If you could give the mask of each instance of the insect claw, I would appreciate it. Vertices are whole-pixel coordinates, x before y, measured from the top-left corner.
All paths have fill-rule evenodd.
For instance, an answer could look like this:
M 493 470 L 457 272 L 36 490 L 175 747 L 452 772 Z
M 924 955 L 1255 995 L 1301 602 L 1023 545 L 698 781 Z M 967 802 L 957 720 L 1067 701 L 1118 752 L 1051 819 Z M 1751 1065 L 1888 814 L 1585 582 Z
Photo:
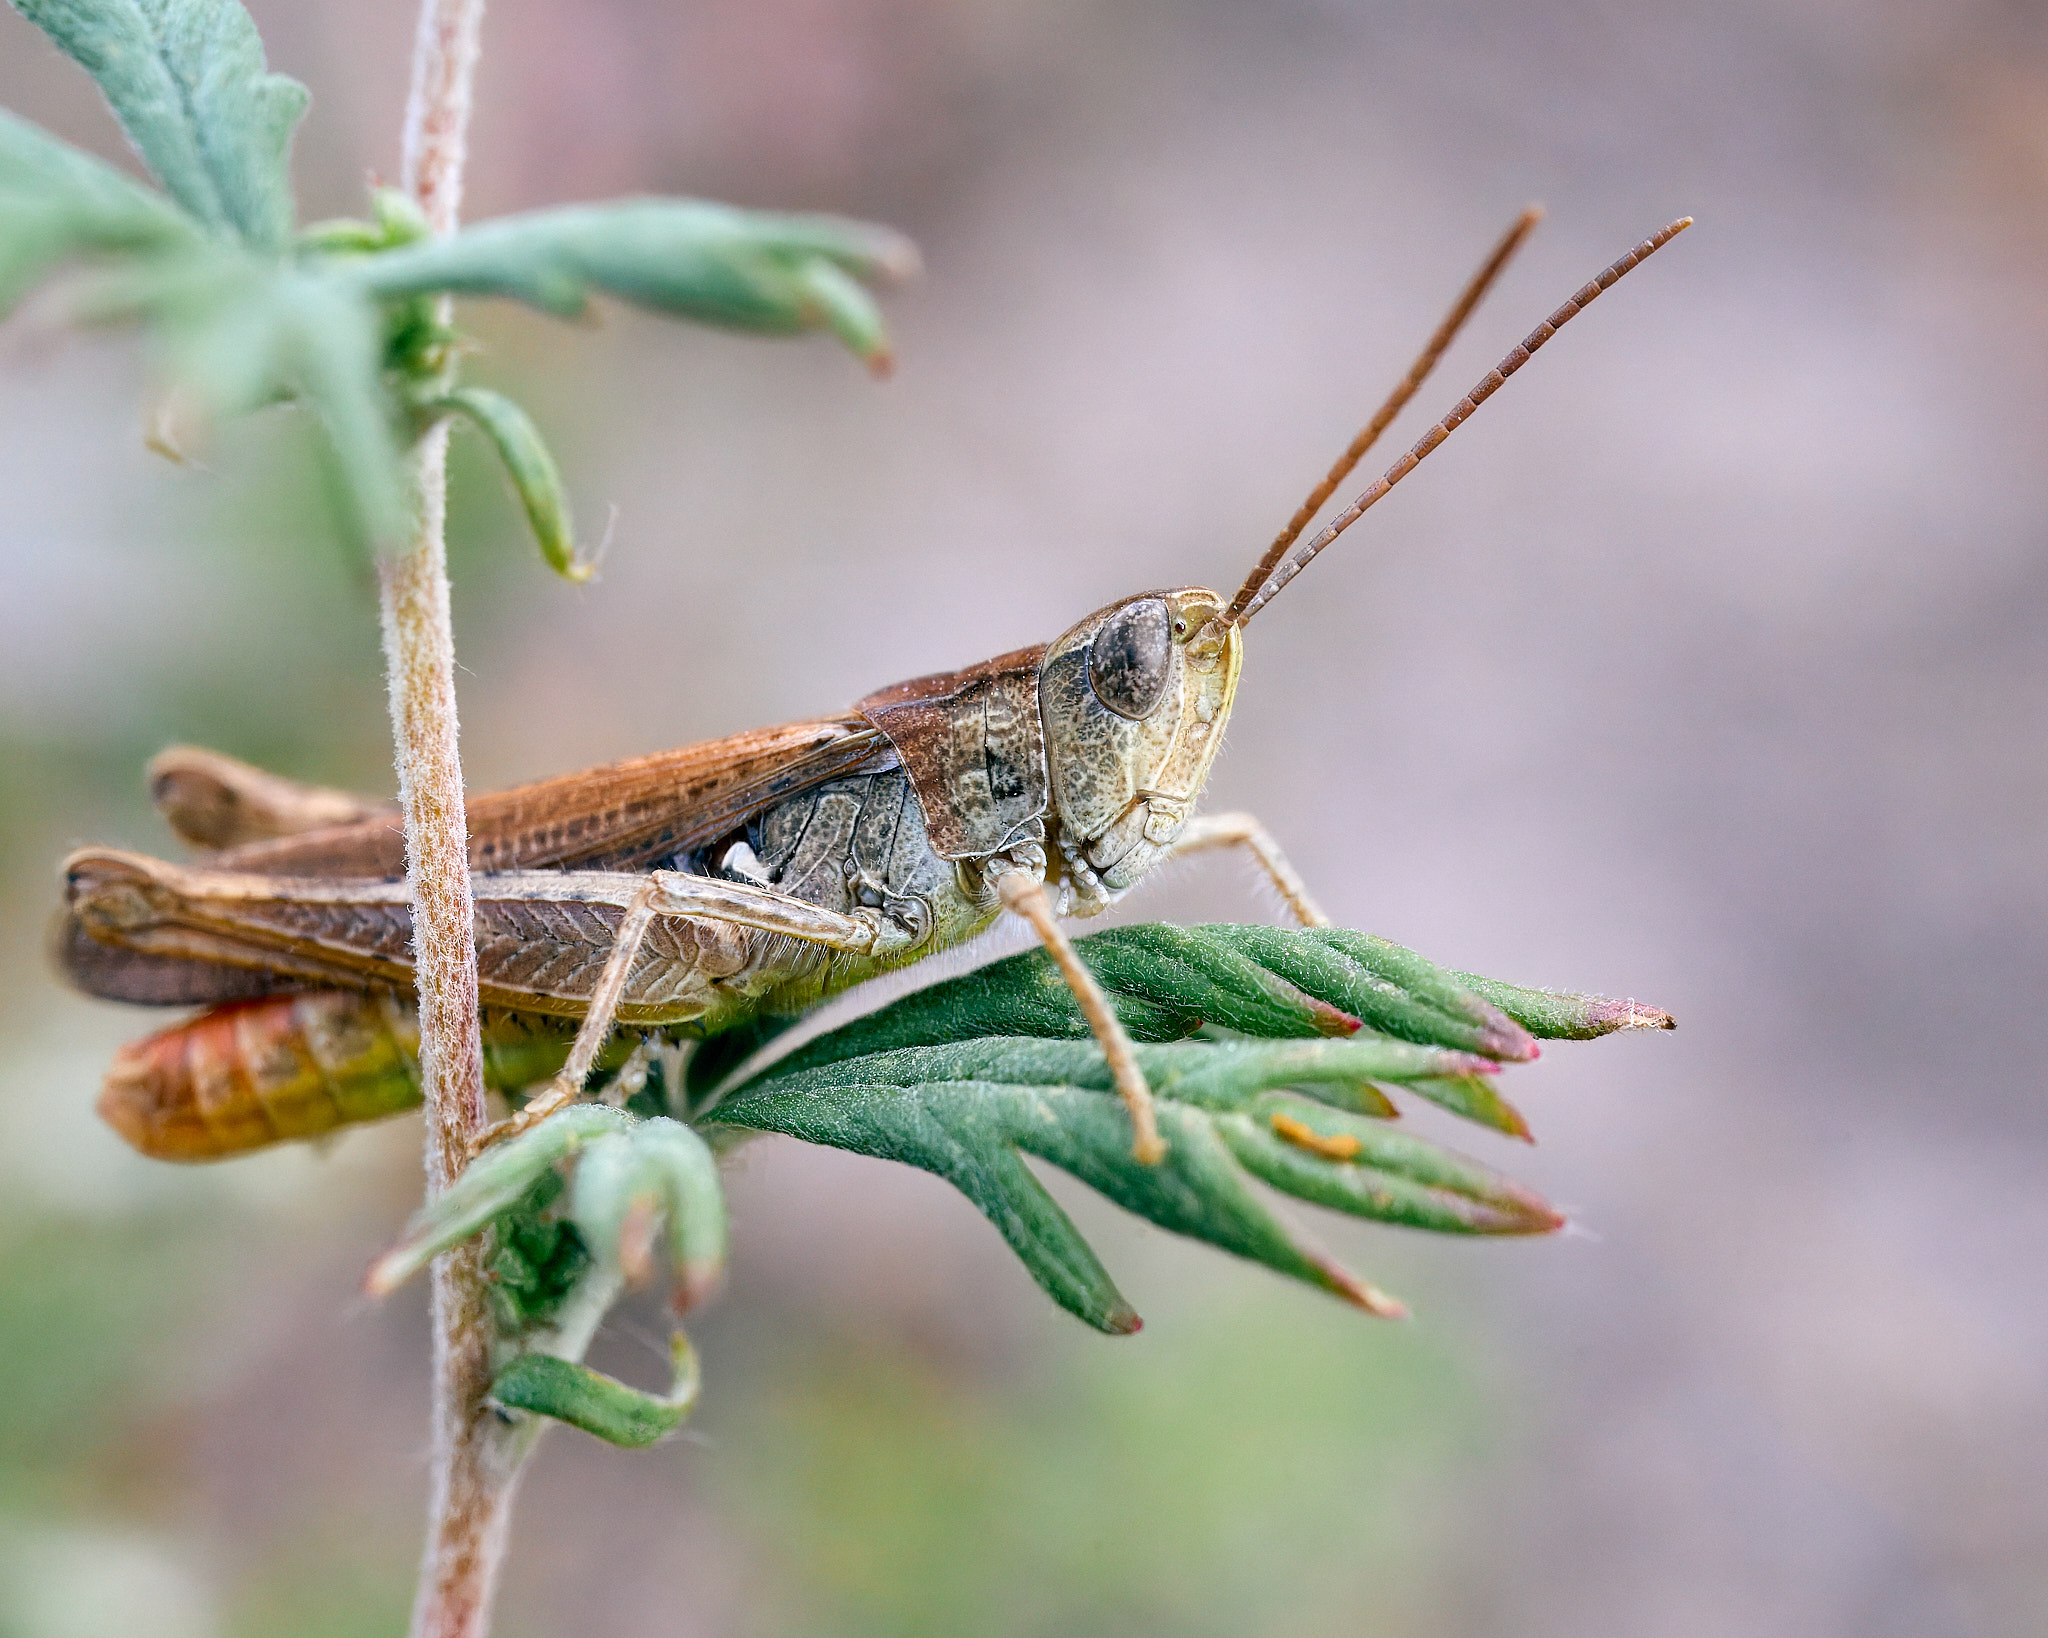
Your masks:
M 576 1101 L 579 1090 L 558 1076 L 550 1082 L 547 1089 L 533 1098 L 519 1112 L 487 1128 L 471 1140 L 468 1146 L 469 1158 L 474 1159 L 492 1146 L 523 1134 Z

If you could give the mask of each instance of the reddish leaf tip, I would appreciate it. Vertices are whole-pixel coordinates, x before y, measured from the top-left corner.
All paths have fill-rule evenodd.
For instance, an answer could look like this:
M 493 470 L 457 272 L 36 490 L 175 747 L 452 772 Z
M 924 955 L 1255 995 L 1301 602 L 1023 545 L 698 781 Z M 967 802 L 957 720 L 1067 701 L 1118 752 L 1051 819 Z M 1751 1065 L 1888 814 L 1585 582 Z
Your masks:
M 1309 997 L 1313 1024 L 1319 1035 L 1333 1037 L 1352 1036 L 1363 1027 L 1363 1020 L 1319 998 Z
M 724 1271 L 722 1264 L 707 1262 L 686 1263 L 679 1271 L 672 1285 L 671 1304 L 673 1311 L 679 1316 L 686 1314 L 708 1300 L 721 1286 Z
M 380 1300 L 388 1296 L 405 1281 L 395 1252 L 388 1252 L 375 1261 L 366 1272 L 361 1288 L 366 1296 Z
M 1663 1009 L 1629 999 L 1613 1000 L 1603 998 L 1588 1010 L 1588 1021 L 1614 1030 L 1647 1029 L 1676 1030 L 1676 1019 Z
M 1354 1306 L 1376 1317 L 1394 1320 L 1406 1320 L 1411 1312 L 1399 1299 L 1358 1277 L 1334 1259 L 1320 1252 L 1309 1251 L 1309 1259 L 1324 1276 L 1335 1293 Z

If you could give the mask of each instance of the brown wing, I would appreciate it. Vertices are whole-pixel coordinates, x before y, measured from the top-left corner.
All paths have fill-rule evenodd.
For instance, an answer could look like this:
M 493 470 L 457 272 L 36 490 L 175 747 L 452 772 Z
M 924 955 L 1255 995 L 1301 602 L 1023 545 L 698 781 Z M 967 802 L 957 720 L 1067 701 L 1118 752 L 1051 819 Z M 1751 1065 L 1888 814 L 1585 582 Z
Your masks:
M 298 990 L 409 988 L 412 981 L 412 925 L 405 884 L 349 878 L 298 878 L 187 868 L 116 849 L 89 849 L 73 854 L 65 865 L 70 914 L 58 952 L 75 983 L 106 998 L 161 1004 L 209 1003 Z M 541 872 L 486 873 L 475 878 L 480 997 L 488 1006 L 580 1017 L 609 957 L 621 917 L 642 883 L 634 872 Z M 723 1001 L 717 985 L 746 968 L 770 934 L 707 918 L 664 918 L 647 932 L 618 1013 L 621 1022 L 677 1023 L 701 1017 Z
M 896 754 L 880 731 L 862 718 L 802 722 L 746 733 L 474 798 L 469 804 L 472 867 L 480 874 L 576 866 L 631 871 L 718 839 L 770 804 L 834 777 L 893 766 Z M 92 912 L 100 895 L 91 881 L 74 877 L 70 910 L 57 932 L 57 958 L 77 987 L 104 998 L 162 1005 L 204 1003 L 309 987 L 401 981 L 409 976 L 410 926 L 401 906 L 381 913 L 322 951 L 293 940 L 248 939 L 220 926 L 140 937 Z M 403 836 L 394 814 L 379 813 L 359 821 L 246 844 L 209 856 L 207 869 L 258 876 L 397 881 L 403 876 Z
M 894 758 L 884 734 L 862 717 L 800 722 L 748 732 L 472 798 L 467 805 L 472 870 L 483 872 L 560 867 L 630 870 L 717 840 L 769 805 L 808 787 Z M 395 879 L 404 873 L 403 836 L 394 815 L 379 814 L 368 819 L 229 849 L 207 860 L 208 866 L 257 874 Z

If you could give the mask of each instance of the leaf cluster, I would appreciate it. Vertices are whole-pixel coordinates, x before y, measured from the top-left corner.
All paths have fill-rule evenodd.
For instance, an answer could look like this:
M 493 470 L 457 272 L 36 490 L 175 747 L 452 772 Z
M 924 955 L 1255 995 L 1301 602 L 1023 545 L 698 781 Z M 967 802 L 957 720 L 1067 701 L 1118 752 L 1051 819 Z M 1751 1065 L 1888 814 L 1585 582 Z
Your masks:
M 1448 1234 L 1521 1235 L 1554 1231 L 1563 1219 L 1541 1196 L 1489 1166 L 1399 1128 L 1396 1095 L 1423 1099 L 1496 1133 L 1527 1140 L 1528 1124 L 1495 1087 L 1505 1065 L 1537 1056 L 1537 1038 L 1590 1038 L 1626 1028 L 1671 1028 L 1668 1014 L 1632 1002 L 1513 986 L 1443 969 L 1403 946 L 1344 929 L 1142 925 L 1096 934 L 1075 944 L 1136 1041 L 1169 1151 L 1159 1166 L 1132 1160 L 1128 1117 L 1071 991 L 1042 950 L 1012 957 L 912 994 L 755 1067 L 708 1042 L 685 1085 L 641 1092 L 626 1109 L 579 1105 L 489 1152 L 425 1210 L 371 1273 L 372 1289 L 387 1290 L 463 1239 L 494 1225 L 497 1245 L 555 1248 L 545 1225 L 564 1231 L 559 1196 L 599 1267 L 618 1268 L 638 1201 L 648 1237 L 663 1224 L 679 1309 L 709 1288 L 725 1243 L 712 1151 L 764 1131 L 920 1167 L 954 1184 L 984 1213 L 1052 1299 L 1102 1332 L 1130 1334 L 1140 1318 L 1027 1162 L 1051 1164 L 1161 1227 L 1242 1255 L 1382 1316 L 1402 1314 L 1400 1302 L 1348 1271 L 1275 1207 L 1274 1194 L 1373 1220 Z M 558 1359 L 532 1363 L 521 1348 L 497 1397 L 625 1444 L 665 1427 L 686 1381 L 662 1399 Z M 528 1329 L 554 1322 L 545 1303 L 523 1316 Z M 657 1101 L 688 1121 L 644 1114 Z M 557 1168 L 576 1167 L 565 1198 Z
M 1027 1156 L 1059 1168 L 1156 1225 L 1242 1255 L 1381 1315 L 1402 1313 L 1400 1303 L 1349 1272 L 1272 1206 L 1267 1190 L 1368 1219 L 1458 1234 L 1542 1234 L 1564 1221 L 1541 1197 L 1487 1166 L 1392 1126 L 1400 1091 L 1502 1134 L 1527 1139 L 1527 1122 L 1494 1087 L 1503 1065 L 1537 1056 L 1536 1037 L 1590 1037 L 1629 1027 L 1670 1027 L 1669 1015 L 1624 1001 L 1521 988 L 1449 972 L 1390 942 L 1342 929 L 1147 925 L 1102 933 L 1076 943 L 1136 1041 L 1169 1151 L 1157 1167 L 1131 1160 L 1129 1127 L 1106 1065 L 1068 989 L 1043 951 L 1025 953 L 925 990 L 808 1043 L 723 1094 L 702 1117 L 707 1124 L 774 1132 L 917 1166 L 953 1183 L 991 1220 L 1048 1295 L 1089 1324 L 1114 1334 L 1137 1329 L 1138 1318 L 1078 1231 L 1024 1161 Z
M 441 300 L 449 295 L 505 297 L 570 317 L 600 294 L 699 322 L 771 335 L 826 329 L 878 371 L 891 355 L 870 287 L 914 272 L 915 250 L 889 230 L 832 217 L 753 212 L 691 199 L 641 198 L 520 213 L 431 240 L 415 205 L 392 190 L 377 191 L 367 220 L 320 223 L 298 232 L 288 169 L 293 135 L 309 99 L 302 85 L 268 70 L 260 37 L 239 0 L 13 0 L 16 8 L 93 77 L 158 190 L 0 110 L 0 317 L 58 268 L 73 266 L 62 309 L 76 323 L 136 322 L 146 328 L 180 410 L 208 420 L 292 401 L 322 421 L 363 536 L 385 545 L 406 527 L 402 449 L 431 420 L 454 414 L 476 426 L 498 452 L 549 564 L 572 580 L 586 577 L 557 467 L 528 414 L 505 396 L 455 383 L 461 340 L 447 325 Z

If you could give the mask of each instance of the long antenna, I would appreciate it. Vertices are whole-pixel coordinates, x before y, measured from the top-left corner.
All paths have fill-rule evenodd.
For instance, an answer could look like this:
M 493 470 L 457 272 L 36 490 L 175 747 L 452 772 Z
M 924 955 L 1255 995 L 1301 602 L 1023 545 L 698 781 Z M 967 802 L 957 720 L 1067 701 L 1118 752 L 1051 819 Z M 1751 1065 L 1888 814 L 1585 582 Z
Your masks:
M 1294 557 L 1278 565 L 1270 577 L 1245 604 L 1235 623 L 1242 625 L 1271 600 L 1308 563 L 1413 470 L 1567 322 L 1625 274 L 1690 225 L 1693 219 L 1687 216 L 1665 227 L 1583 286 L 1495 367 L 1369 489 L 1334 519 Z
M 1256 592 L 1333 493 L 1420 388 L 1462 326 L 1528 234 L 1543 217 L 1542 207 L 1532 205 L 1517 219 L 1461 293 L 1402 380 L 1288 522 L 1240 588 L 1221 618 L 1225 625 L 1238 621 Z

